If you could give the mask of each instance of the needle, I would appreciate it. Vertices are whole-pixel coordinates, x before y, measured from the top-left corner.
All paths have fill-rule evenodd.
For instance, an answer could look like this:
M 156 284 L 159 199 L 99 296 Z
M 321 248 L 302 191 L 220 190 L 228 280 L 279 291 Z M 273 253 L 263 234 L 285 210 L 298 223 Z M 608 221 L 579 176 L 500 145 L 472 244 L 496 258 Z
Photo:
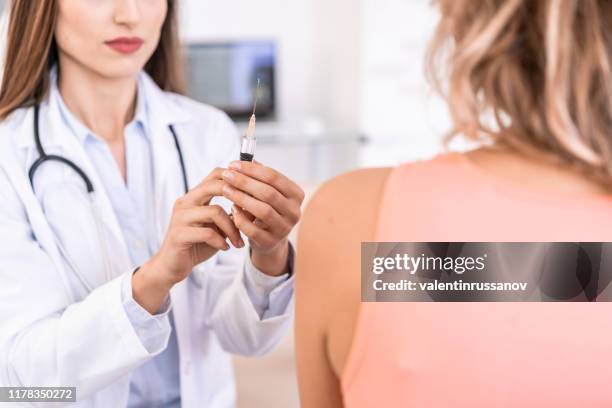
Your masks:
M 259 98 L 260 84 L 260 79 L 258 76 L 257 81 L 257 85 L 255 93 L 254 104 L 253 111 L 253 115 L 255 115 L 257 104 Z

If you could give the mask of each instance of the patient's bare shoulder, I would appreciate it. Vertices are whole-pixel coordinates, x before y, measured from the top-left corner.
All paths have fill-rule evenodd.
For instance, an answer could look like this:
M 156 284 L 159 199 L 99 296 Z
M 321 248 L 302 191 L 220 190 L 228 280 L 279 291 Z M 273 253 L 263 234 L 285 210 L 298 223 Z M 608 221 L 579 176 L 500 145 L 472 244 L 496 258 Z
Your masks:
M 353 171 L 339 175 L 323 184 L 308 203 L 303 215 L 298 236 L 298 255 L 296 278 L 298 324 L 303 320 L 316 321 L 326 340 L 328 357 L 334 372 L 339 375 L 343 367 L 351 342 L 355 320 L 360 302 L 360 250 L 361 242 L 374 240 L 379 203 L 391 168 L 367 168 Z
M 369 168 L 356 170 L 341 174 L 323 183 L 308 202 L 302 218 L 299 237 L 308 238 L 309 234 L 317 237 L 319 244 L 329 243 L 337 246 L 343 244 L 337 240 L 336 233 L 340 232 L 366 235 L 372 232 L 375 225 L 378 206 L 386 180 L 391 168 Z
M 349 241 L 357 241 L 353 238 L 366 236 L 373 234 L 376 220 L 378 207 L 385 183 L 391 168 L 368 168 L 356 170 L 341 174 L 323 183 L 308 202 L 301 221 L 299 236 L 299 243 L 303 239 L 316 238 L 308 243 L 325 249 L 329 243 L 334 246 L 336 255 L 350 245 Z M 338 233 L 350 233 L 350 237 L 339 237 Z

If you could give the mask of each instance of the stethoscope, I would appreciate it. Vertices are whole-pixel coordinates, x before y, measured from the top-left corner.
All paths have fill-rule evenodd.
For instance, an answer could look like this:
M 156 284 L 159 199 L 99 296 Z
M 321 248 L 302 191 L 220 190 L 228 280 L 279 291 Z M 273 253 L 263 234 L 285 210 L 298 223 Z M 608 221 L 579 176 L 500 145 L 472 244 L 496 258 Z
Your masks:
M 34 177 L 36 172 L 42 164 L 48 161 L 55 161 L 68 166 L 82 179 L 86 187 L 92 210 L 92 215 L 96 224 L 97 233 L 99 244 L 103 251 L 105 273 L 107 281 L 112 278 L 112 270 L 106 242 L 102 239 L 103 231 L 101 221 L 101 214 L 95 199 L 95 190 L 93 184 L 88 176 L 80 167 L 70 160 L 59 155 L 47 154 L 42 146 L 40 138 L 39 119 L 39 104 L 34 104 L 34 138 L 39 157 L 31 166 L 28 172 L 30 183 L 33 191 L 35 191 L 34 182 Z M 67 252 L 60 243 L 58 239 L 55 239 L 57 246 L 71 268 L 75 273 L 81 283 L 91 292 L 95 288 L 76 266 Z M 181 169 L 185 194 L 189 191 L 189 186 L 181 147 L 175 129 L 171 123 L 168 127 L 173 137 L 178 156 Z

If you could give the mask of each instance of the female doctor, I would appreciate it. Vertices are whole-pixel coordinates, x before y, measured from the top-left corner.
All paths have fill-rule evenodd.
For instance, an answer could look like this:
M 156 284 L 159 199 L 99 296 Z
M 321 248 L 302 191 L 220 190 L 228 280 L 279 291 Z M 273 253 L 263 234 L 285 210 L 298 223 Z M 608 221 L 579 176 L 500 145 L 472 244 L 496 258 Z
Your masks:
M 286 237 L 300 217 L 303 190 L 282 174 L 258 163 L 239 162 L 239 134 L 223 113 L 172 92 L 177 90 L 176 0 L 12 0 L 4 71 L 0 97 L 0 386 L 75 386 L 78 407 L 226 407 L 235 403 L 230 353 L 258 356 L 274 347 L 290 324 L 293 302 L 292 249 Z

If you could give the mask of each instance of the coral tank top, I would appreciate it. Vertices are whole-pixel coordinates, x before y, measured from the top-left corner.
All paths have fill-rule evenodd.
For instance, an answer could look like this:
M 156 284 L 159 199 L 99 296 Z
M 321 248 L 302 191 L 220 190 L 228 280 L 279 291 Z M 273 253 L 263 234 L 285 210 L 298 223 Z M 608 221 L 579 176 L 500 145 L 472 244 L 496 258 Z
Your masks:
M 369 407 L 612 407 L 612 303 L 580 302 L 465 302 L 361 303 L 353 342 L 341 380 L 344 403 L 349 408 Z M 376 236 L 376 241 L 500 241 L 546 242 L 612 241 L 612 196 L 556 194 L 528 191 L 490 175 L 460 153 L 444 153 L 432 159 L 403 164 L 393 169 L 388 178 L 381 204 Z

